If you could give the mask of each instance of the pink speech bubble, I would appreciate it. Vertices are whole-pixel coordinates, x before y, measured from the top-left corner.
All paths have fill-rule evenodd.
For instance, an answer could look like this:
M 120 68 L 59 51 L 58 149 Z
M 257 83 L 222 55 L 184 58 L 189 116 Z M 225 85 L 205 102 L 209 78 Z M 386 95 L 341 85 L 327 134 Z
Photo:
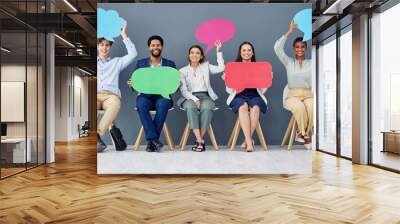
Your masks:
M 225 79 L 225 83 L 227 87 L 235 89 L 237 94 L 241 92 L 247 88 L 269 88 L 272 84 L 272 65 L 267 62 L 231 62 L 226 64 L 225 68 L 225 72 L 226 76 Z
M 236 31 L 236 28 L 234 23 L 229 20 L 225 19 L 216 18 L 214 19 L 206 20 L 197 27 L 195 36 L 198 41 L 207 45 L 206 53 L 208 53 L 214 46 L 215 40 L 219 40 L 223 43 L 229 41 L 234 35 Z

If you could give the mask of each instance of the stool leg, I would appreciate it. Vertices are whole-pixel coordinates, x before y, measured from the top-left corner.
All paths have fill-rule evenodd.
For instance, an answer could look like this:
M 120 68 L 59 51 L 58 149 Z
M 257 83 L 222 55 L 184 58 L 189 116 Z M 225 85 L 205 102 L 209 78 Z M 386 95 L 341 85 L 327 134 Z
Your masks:
M 180 148 L 182 152 L 185 148 L 187 141 L 188 138 L 190 133 L 190 128 L 189 123 L 187 123 L 182 136 L 181 141 Z
M 293 125 L 294 117 L 292 116 L 289 122 L 288 126 L 284 135 L 284 137 L 282 141 L 281 146 L 285 145 L 288 139 L 289 135 L 290 134 L 292 125 Z
M 208 134 L 213 145 L 215 150 L 218 150 L 219 149 L 218 146 L 213 130 L 212 126 L 210 123 L 208 130 Z
M 184 127 L 183 132 L 180 140 L 179 147 L 180 149 L 181 147 L 183 142 L 184 134 L 186 130 L 188 123 L 185 125 L 185 129 Z
M 139 148 L 143 138 L 144 134 L 144 130 L 143 126 L 142 126 L 136 139 L 134 146 L 134 150 L 137 151 Z
M 173 150 L 174 148 L 174 144 L 170 133 L 168 127 L 166 123 L 164 123 L 164 128 L 163 126 L 164 134 L 166 139 L 170 150 Z
M 256 127 L 256 130 L 260 143 L 264 150 L 267 150 L 267 146 L 263 133 L 260 123 L 259 121 Z
M 230 145 L 230 150 L 233 150 L 235 148 L 238 137 L 240 133 L 241 126 L 240 125 L 240 121 L 234 130 L 234 134 L 232 140 L 231 147 Z
M 237 127 L 239 124 L 239 120 L 238 117 L 235 123 L 235 125 L 233 129 L 228 142 L 227 147 L 230 148 L 232 143 L 233 137 L 235 133 L 235 131 Z
M 289 141 L 288 148 L 286 149 L 291 150 L 295 137 L 296 133 L 296 121 L 294 121 L 292 126 L 291 129 L 291 133 Z

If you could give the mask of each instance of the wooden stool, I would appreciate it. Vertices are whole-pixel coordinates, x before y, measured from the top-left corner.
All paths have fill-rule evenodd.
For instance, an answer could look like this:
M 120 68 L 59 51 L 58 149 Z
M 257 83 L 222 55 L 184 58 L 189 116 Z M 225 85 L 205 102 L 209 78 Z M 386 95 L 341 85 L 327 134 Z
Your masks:
M 97 119 L 99 119 L 99 117 L 103 116 L 105 112 L 105 110 L 97 110 Z M 116 148 L 115 143 L 112 137 L 110 132 L 109 132 L 112 143 L 114 147 L 115 150 Z M 111 126 L 107 129 L 111 130 Z
M 288 142 L 288 146 L 287 150 L 291 150 L 295 138 L 297 127 L 297 126 L 295 118 L 292 113 L 292 115 L 285 133 L 281 144 L 281 147 L 287 143 L 285 142 Z M 289 88 L 288 85 L 286 85 L 283 91 L 282 98 L 282 102 L 283 108 L 290 111 L 285 105 L 285 100 L 289 92 Z M 289 134 L 290 132 L 290 137 L 288 140 Z
M 288 145 L 287 150 L 291 150 L 295 138 L 297 127 L 296 121 L 294 116 L 292 115 L 285 133 L 281 144 L 281 147 L 286 144 L 287 141 Z M 289 134 L 290 132 L 290 137 L 288 140 Z
M 166 122 L 164 122 L 163 130 L 165 138 L 167 142 L 168 146 L 170 150 L 173 150 L 175 146 L 174 145 L 172 137 L 169 130 L 168 126 Z M 134 150 L 138 150 L 143 139 L 144 135 L 144 131 L 143 124 L 140 129 L 139 133 L 136 139 L 134 146 Z M 156 111 L 152 111 L 154 110 L 150 111 L 150 113 L 153 117 L 156 113 Z M 174 110 L 174 108 L 173 107 L 168 110 L 170 111 Z M 137 110 L 136 106 L 135 109 L 136 110 Z
M 235 125 L 233 129 L 227 145 L 230 149 L 231 150 L 233 150 L 235 148 L 236 144 L 240 131 L 241 127 L 240 126 L 239 118 L 238 116 Z M 256 129 L 256 132 L 259 139 L 261 145 L 264 150 L 268 150 L 267 146 L 263 133 L 260 123 L 258 122 Z
M 180 141 L 179 146 L 181 150 L 185 150 L 184 149 L 187 143 L 188 138 L 190 134 L 190 126 L 188 122 L 187 123 L 183 133 Z M 212 144 L 213 144 L 214 149 L 217 150 L 219 149 L 218 146 L 213 130 L 211 123 L 210 124 L 207 130 L 209 136 Z M 216 111 L 220 108 L 215 108 L 212 110 Z M 182 108 L 179 108 L 184 111 L 186 111 Z

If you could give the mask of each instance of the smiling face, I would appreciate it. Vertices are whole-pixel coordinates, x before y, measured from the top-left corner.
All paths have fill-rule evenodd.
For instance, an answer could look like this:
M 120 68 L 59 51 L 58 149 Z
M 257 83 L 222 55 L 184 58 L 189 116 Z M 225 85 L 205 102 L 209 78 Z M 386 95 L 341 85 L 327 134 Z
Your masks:
M 104 40 L 99 41 L 97 47 L 98 45 L 98 53 L 100 58 L 107 58 L 111 51 L 112 47 L 112 45 L 110 41 L 104 39 Z
M 163 46 L 162 45 L 160 41 L 155 39 L 151 41 L 149 46 L 149 50 L 152 56 L 155 57 L 160 57 L 161 55 Z
M 299 41 L 295 43 L 293 49 L 295 53 L 296 58 L 304 58 L 305 56 L 306 50 L 307 52 L 307 47 L 305 43 L 303 41 Z
M 195 63 L 193 64 L 201 63 L 203 60 L 204 56 L 202 51 L 197 47 L 191 47 L 189 51 L 189 55 L 188 56 L 190 64 L 191 64 Z
M 240 53 L 242 60 L 242 61 L 246 61 L 250 62 L 254 54 L 254 53 L 251 46 L 249 44 L 245 44 L 241 46 Z

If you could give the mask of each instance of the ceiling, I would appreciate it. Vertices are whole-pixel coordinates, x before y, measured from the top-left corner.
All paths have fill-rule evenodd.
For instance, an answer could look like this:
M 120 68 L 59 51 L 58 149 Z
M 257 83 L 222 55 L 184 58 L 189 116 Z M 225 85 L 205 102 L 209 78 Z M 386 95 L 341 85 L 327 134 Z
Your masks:
M 71 65 L 78 66 L 94 73 L 96 70 L 96 22 L 97 24 L 96 12 L 97 2 L 102 3 L 141 3 L 156 2 L 160 3 L 175 2 L 232 2 L 245 3 L 249 2 L 256 3 L 312 3 L 313 13 L 313 39 L 315 39 L 338 21 L 348 15 L 353 16 L 365 11 L 373 9 L 387 2 L 389 0 L 236 0 L 201 0 L 203 1 L 164 0 L 64 0 L 0 0 L 0 25 L 2 32 L 2 45 L 8 48 L 15 49 L 14 54 L 28 55 L 35 52 L 36 47 L 35 43 L 30 43 L 32 36 L 29 37 L 27 41 L 28 45 L 27 52 L 24 52 L 26 39 L 21 37 L 20 32 L 54 32 L 59 36 L 55 38 L 56 65 Z
M 13 50 L 7 54 L 8 60 L 24 60 L 26 55 L 28 59 L 36 55 L 36 51 L 43 46 L 29 42 L 38 42 L 32 40 L 38 33 L 53 32 L 58 35 L 55 39 L 55 43 L 56 65 L 64 65 L 66 64 L 80 67 L 95 75 L 96 67 L 95 61 L 96 55 L 96 10 L 97 0 L 4 0 L 0 0 L 0 24 L 2 32 L 2 45 Z M 69 56 L 75 62 L 82 62 L 74 64 L 68 63 L 69 59 L 63 56 Z M 27 32 L 27 35 L 20 34 Z M 29 33 L 35 33 L 35 35 Z

